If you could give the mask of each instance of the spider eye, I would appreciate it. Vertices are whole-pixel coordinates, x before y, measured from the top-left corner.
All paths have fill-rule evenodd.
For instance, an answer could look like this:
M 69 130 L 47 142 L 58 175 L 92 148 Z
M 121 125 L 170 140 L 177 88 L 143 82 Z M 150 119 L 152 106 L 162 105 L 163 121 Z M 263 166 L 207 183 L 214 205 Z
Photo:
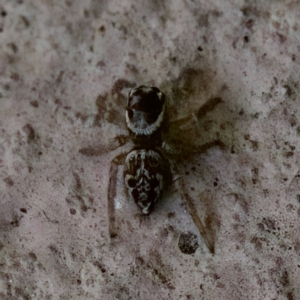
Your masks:
M 135 179 L 131 178 L 127 181 L 127 183 L 130 188 L 134 188 L 136 185 L 137 181 Z

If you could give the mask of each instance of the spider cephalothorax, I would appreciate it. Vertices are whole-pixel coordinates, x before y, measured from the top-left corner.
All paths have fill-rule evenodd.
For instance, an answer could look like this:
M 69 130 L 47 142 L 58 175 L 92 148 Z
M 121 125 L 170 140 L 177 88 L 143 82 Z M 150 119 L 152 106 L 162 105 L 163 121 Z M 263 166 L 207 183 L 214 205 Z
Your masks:
M 126 123 L 131 136 L 135 144 L 145 148 L 147 146 L 152 147 L 159 145 L 161 143 L 160 132 L 161 126 L 164 120 L 165 95 L 157 88 L 152 87 L 141 86 L 133 89 L 129 92 L 126 110 Z

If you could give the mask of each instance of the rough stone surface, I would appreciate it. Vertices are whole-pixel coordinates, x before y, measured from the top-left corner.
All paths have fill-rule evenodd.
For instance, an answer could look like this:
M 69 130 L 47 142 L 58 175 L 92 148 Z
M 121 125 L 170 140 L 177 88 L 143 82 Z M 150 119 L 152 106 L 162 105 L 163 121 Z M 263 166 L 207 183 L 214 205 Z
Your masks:
M 125 1 L 74 1 L 0 0 L 0 299 L 223 299 L 227 300 L 252 299 L 300 300 L 300 235 L 299 231 L 300 201 L 300 122 L 299 115 L 300 7 L 298 1 L 216 1 Z M 108 235 L 109 220 L 107 198 L 110 162 L 122 149 L 109 150 L 114 137 L 126 134 L 124 111 L 128 89 L 142 84 L 157 86 L 167 95 L 169 118 L 174 122 L 167 139 L 187 152 L 173 158 L 179 172 L 173 185 L 148 218 L 141 218 L 137 208 L 126 199 L 120 167 L 118 174 L 115 202 L 117 237 L 111 240 Z M 214 241 L 215 255 L 209 253 L 192 219 L 176 182 L 180 175 L 200 217 L 206 227 L 209 238 Z M 178 246 L 180 237 L 187 232 L 196 237 L 194 253 L 183 253 Z M 225 144 L 200 151 L 199 146 L 215 140 Z

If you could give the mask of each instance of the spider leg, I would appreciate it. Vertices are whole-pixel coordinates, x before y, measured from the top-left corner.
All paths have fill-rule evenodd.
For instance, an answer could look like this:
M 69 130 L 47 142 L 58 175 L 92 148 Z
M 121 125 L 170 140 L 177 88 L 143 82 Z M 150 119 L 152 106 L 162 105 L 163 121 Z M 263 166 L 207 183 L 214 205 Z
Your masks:
M 182 156 L 185 160 L 186 159 L 196 154 L 206 153 L 209 149 L 216 146 L 222 148 L 220 149 L 225 149 L 226 145 L 220 140 L 213 140 L 213 141 L 206 143 L 202 145 L 197 145 L 192 148 L 191 147 L 185 151 L 178 146 L 177 147 L 171 144 L 164 142 L 162 146 L 162 149 L 169 160 L 173 160 L 175 157 L 175 161 L 176 160 Z
M 108 224 L 108 228 L 109 236 L 110 238 L 114 238 L 117 236 L 117 232 L 115 222 L 115 205 L 114 200 L 116 196 L 116 192 L 117 178 L 118 167 L 124 163 L 127 153 L 122 153 L 118 155 L 112 160 L 110 170 L 109 177 L 108 196 L 107 194 L 108 200 L 108 205 L 107 203 L 108 213 L 108 219 L 109 217 Z
M 182 181 L 181 179 L 178 181 L 181 181 L 180 183 L 182 191 L 181 193 L 187 204 L 188 209 L 190 214 L 204 241 L 207 247 L 212 254 L 214 254 L 214 244 L 213 242 L 209 240 L 208 236 L 207 236 L 205 228 L 198 215 L 196 209 L 195 205 L 192 199 L 186 191 L 185 192 L 184 186 Z
M 226 145 L 220 140 L 219 126 L 206 125 L 211 127 L 205 129 L 202 121 L 205 116 L 224 101 L 219 97 L 213 97 L 208 99 L 206 103 L 200 107 L 198 111 L 194 112 L 183 118 L 175 120 L 171 120 L 168 116 L 164 126 L 163 144 L 163 148 L 169 155 L 173 156 L 184 155 L 184 157 L 198 153 L 204 153 L 210 148 L 216 146 L 224 147 Z
M 214 254 L 214 245 L 212 241 L 211 242 L 206 233 L 205 227 L 198 216 L 196 207 L 192 198 L 191 198 L 186 190 L 185 186 L 181 177 L 179 176 L 175 182 L 178 186 L 178 190 L 181 191 L 181 195 L 187 205 L 188 211 L 192 218 L 194 223 L 198 229 L 207 247 L 212 254 Z M 195 154 L 204 153 L 213 147 L 217 146 L 223 149 L 227 146 L 219 140 L 214 140 L 210 142 L 200 146 L 194 148 L 190 153 L 186 153 L 184 159 L 188 159 L 188 157 Z M 169 160 L 174 163 L 170 164 L 172 173 L 179 174 L 175 165 L 174 160 L 171 159 Z M 173 156 L 172 150 L 168 152 L 169 156 Z M 170 150 L 165 148 L 164 148 L 164 150 Z M 183 154 L 181 152 L 179 156 Z M 177 155 L 178 158 L 178 152 Z
M 167 123 L 166 123 L 168 127 L 173 127 L 178 129 L 185 130 L 186 128 L 195 127 L 199 129 L 198 124 L 199 120 L 203 118 L 206 114 L 215 109 L 215 107 L 219 104 L 223 102 L 223 100 L 219 97 L 214 97 L 209 99 L 208 99 L 206 103 L 200 107 L 198 111 L 180 119 L 173 121 L 167 121 Z M 167 119 L 169 120 L 168 116 Z
M 108 152 L 116 150 L 116 149 L 121 147 L 128 143 L 130 139 L 130 137 L 125 135 L 118 135 L 110 141 L 107 147 L 86 147 L 79 149 L 79 153 L 83 154 L 81 155 L 92 156 L 100 156 L 107 153 Z
M 108 147 L 109 151 L 112 151 L 124 145 L 129 142 L 130 137 L 127 135 L 120 135 L 116 136 L 109 144 Z
M 213 141 L 206 143 L 200 146 L 195 147 L 194 151 L 193 149 L 193 154 L 199 153 L 203 153 L 207 152 L 210 148 L 217 146 L 221 149 L 225 149 L 226 147 L 226 145 L 220 140 L 213 140 Z
M 215 98 L 211 98 L 202 106 L 201 106 L 196 115 L 198 119 L 202 118 L 204 116 L 209 112 L 213 110 L 217 105 L 223 102 L 223 100 L 219 97 L 213 97 Z
M 214 246 L 213 242 L 209 240 L 208 236 L 207 236 L 205 228 L 197 213 L 197 210 L 193 200 L 192 199 L 187 192 L 185 188 L 185 186 L 181 177 L 180 176 L 176 179 L 175 183 L 177 186 L 177 188 L 180 192 L 182 198 L 184 199 L 187 206 L 188 211 L 191 216 L 193 221 L 202 237 L 207 247 L 212 254 L 214 254 Z M 176 168 L 173 163 L 171 166 L 172 172 L 172 173 L 176 172 L 178 174 Z

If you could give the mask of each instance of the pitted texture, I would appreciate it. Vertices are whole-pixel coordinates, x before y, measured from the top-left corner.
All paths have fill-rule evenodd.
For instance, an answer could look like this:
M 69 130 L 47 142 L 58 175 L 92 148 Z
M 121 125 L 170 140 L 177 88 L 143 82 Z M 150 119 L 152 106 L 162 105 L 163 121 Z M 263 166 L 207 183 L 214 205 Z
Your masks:
M 121 0 L 100 1 L 88 0 L 42 1 L 2 0 L 0 6 L 0 262 L 0 299 L 59 299 L 86 300 L 145 299 L 250 300 L 257 299 L 298 300 L 300 293 L 300 233 L 299 229 L 300 205 L 300 84 L 300 26 L 299 1 L 232 1 L 226 0 L 144 1 Z M 179 139 L 178 146 L 201 144 L 219 136 L 226 145 L 223 150 L 217 147 L 176 162 L 181 177 L 200 217 L 211 230 L 215 245 L 215 256 L 209 253 L 189 214 L 177 188 L 167 192 L 151 214 L 145 218 L 136 217 L 137 206 L 126 198 L 122 171 L 118 173 L 116 204 L 117 241 L 112 245 L 107 235 L 108 222 L 106 197 L 111 159 L 116 155 L 107 149 L 116 136 L 128 134 L 124 116 L 128 91 L 142 84 L 158 86 L 166 95 L 166 113 L 175 121 L 188 118 L 190 125 L 169 132 Z M 198 247 L 193 254 L 184 254 L 179 243 L 182 233 L 197 234 Z M 211 99 L 221 99 L 218 105 L 199 111 Z M 184 246 L 197 245 L 192 241 L 185 241 Z

